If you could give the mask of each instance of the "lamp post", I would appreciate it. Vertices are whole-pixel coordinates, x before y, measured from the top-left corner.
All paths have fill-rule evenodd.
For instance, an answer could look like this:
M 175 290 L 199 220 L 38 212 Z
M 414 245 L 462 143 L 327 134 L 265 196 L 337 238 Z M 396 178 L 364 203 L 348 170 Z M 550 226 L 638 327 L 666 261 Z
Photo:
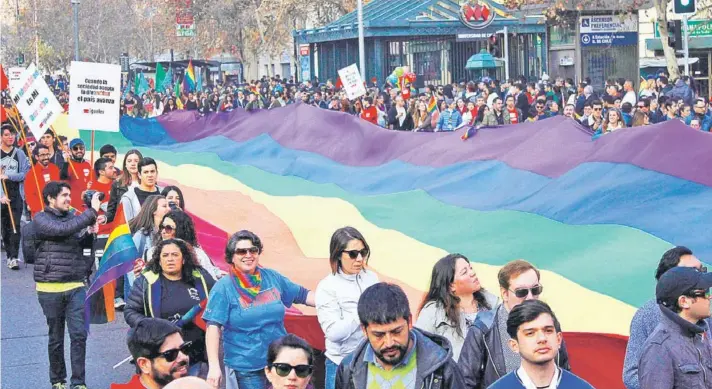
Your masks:
M 364 41 L 363 18 L 363 0 L 358 0 L 357 4 L 358 24 L 358 36 L 359 58 L 359 68 L 362 79 L 366 81 L 365 56 L 365 45 Z
M 74 57 L 75 61 L 79 61 L 79 40 L 78 17 L 80 0 L 71 0 L 71 3 L 73 11 L 73 22 L 74 44 Z

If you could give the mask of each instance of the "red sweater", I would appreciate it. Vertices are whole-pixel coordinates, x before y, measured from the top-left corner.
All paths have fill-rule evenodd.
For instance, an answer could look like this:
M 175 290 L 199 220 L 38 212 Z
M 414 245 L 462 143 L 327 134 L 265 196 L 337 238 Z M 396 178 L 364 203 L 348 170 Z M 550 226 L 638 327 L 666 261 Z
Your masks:
M 364 109 L 361 114 L 361 118 L 367 121 L 377 125 L 378 116 L 376 107 L 372 105 L 367 108 Z
M 60 180 L 60 172 L 58 167 L 50 162 L 46 169 L 39 163 L 35 163 L 34 168 L 27 173 L 25 180 L 25 192 L 26 202 L 31 211 L 32 216 L 41 211 L 43 211 L 41 194 L 48 182 Z M 35 174 L 39 184 L 38 186 L 35 180 Z

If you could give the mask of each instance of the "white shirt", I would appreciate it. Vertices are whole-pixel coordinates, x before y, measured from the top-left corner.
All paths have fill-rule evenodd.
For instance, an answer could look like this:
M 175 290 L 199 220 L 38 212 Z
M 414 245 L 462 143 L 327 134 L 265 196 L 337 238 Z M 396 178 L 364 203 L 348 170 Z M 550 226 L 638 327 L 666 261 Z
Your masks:
M 534 384 L 533 382 L 527 374 L 523 367 L 520 366 L 518 370 L 517 368 L 516 374 L 526 389 L 556 389 L 558 386 L 560 375 L 560 371 L 558 367 L 555 370 L 555 372 L 549 385 L 545 387 L 541 388 Z
M 635 92 L 631 90 L 631 91 L 626 92 L 622 100 L 622 103 L 629 102 L 634 108 L 636 105 L 637 101 L 637 97 Z

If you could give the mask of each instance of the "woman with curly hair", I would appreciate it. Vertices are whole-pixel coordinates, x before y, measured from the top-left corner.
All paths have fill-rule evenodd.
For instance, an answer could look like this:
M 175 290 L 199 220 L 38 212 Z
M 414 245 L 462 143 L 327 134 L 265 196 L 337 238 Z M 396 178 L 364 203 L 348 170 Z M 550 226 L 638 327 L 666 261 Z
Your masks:
M 190 375 L 199 375 L 200 370 L 207 361 L 205 350 L 205 332 L 190 321 L 183 321 L 184 315 L 207 298 L 215 282 L 211 275 L 199 266 L 193 248 L 186 242 L 180 239 L 167 239 L 158 243 L 149 262 L 143 272 L 134 283 L 124 313 L 125 322 L 132 328 L 140 321 L 149 317 L 167 319 L 182 328 L 183 337 L 186 342 L 191 341 L 193 346 L 190 352 Z

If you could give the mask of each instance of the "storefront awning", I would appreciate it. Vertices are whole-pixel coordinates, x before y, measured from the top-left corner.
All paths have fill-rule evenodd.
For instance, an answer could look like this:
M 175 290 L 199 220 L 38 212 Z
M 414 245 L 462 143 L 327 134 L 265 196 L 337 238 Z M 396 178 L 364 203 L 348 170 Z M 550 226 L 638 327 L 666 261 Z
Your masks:
M 700 36 L 694 37 L 694 36 L 689 39 L 689 50 L 698 49 L 712 49 L 712 36 Z M 650 39 L 646 39 L 646 46 L 647 50 L 655 51 L 659 51 L 663 50 L 662 45 L 661 39 L 657 38 Z
M 663 68 L 667 67 L 667 63 L 665 58 L 661 58 L 655 57 L 657 58 L 640 58 L 639 63 L 639 68 Z M 698 62 L 700 58 L 694 58 L 690 57 L 689 60 L 689 64 L 694 64 Z M 685 62 L 684 58 L 677 58 L 678 66 L 684 66 L 684 62 Z

